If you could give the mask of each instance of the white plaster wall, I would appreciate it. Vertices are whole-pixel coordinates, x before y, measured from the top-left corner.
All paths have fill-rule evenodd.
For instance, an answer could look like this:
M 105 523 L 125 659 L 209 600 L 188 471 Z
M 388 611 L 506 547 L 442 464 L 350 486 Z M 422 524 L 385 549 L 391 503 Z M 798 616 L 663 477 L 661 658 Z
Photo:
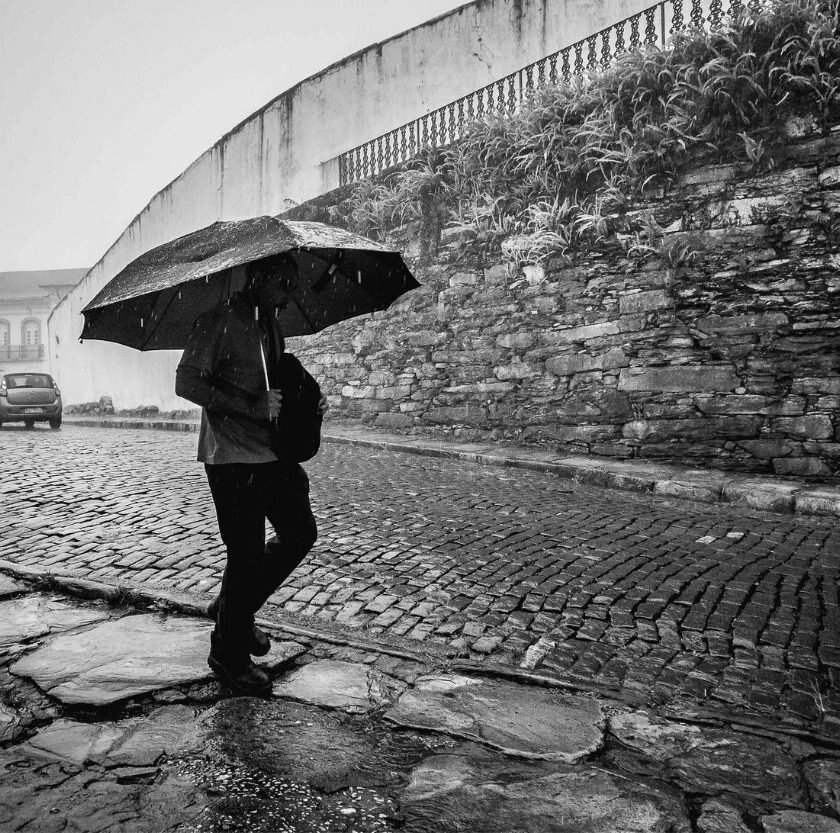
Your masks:
M 350 56 L 286 91 L 229 132 L 150 202 L 49 318 L 50 372 L 61 378 L 67 403 L 91 402 L 106 394 L 113 398 L 116 409 L 156 403 L 163 411 L 191 406 L 174 395 L 174 372 L 179 356 L 178 352 L 140 353 L 120 346 L 96 342 L 77 343 L 82 327 L 81 309 L 105 283 L 134 258 L 153 247 L 218 220 L 279 213 L 289 207 L 287 200 L 304 201 L 337 186 L 337 166 L 330 161 L 341 153 L 481 87 L 650 5 L 649 0 L 478 0 Z

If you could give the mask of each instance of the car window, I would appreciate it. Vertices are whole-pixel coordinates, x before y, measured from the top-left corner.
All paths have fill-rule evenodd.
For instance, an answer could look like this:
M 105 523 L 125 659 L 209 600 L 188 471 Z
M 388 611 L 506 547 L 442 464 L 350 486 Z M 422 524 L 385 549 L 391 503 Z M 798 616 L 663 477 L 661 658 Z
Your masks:
M 7 388 L 40 388 L 53 387 L 53 380 L 48 374 L 14 374 L 5 376 Z

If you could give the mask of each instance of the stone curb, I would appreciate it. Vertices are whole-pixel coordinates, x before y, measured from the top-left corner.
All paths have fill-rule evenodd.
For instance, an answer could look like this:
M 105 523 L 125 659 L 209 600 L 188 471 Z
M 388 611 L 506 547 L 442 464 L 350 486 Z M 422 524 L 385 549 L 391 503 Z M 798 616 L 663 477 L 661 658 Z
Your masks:
M 351 425 L 327 424 L 322 435 L 323 442 L 341 443 L 441 458 L 456 459 L 486 465 L 509 467 L 551 473 L 588 485 L 656 494 L 707 503 L 730 503 L 765 511 L 812 516 L 840 516 L 840 486 L 803 483 L 797 480 L 764 475 L 741 475 L 709 469 L 695 469 L 644 462 L 610 461 L 581 456 L 559 456 L 546 451 L 476 443 L 458 443 L 413 435 L 405 436 L 373 431 Z M 199 427 L 198 421 L 111 417 L 65 417 L 65 423 L 78 426 L 197 432 Z

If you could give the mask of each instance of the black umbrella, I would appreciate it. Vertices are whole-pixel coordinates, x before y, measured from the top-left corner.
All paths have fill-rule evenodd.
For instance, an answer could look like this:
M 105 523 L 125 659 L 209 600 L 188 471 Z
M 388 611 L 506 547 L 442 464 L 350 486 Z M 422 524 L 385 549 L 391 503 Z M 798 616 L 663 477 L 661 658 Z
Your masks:
M 85 320 L 81 338 L 117 342 L 140 350 L 183 349 L 197 317 L 244 286 L 244 270 L 241 266 L 283 252 L 293 255 L 300 275 L 290 303 L 277 314 L 284 337 L 315 333 L 338 321 L 386 308 L 400 295 L 419 286 L 398 253 L 352 232 L 315 222 L 285 221 L 267 215 L 241 221 L 218 222 L 146 252 L 123 269 L 82 310 Z

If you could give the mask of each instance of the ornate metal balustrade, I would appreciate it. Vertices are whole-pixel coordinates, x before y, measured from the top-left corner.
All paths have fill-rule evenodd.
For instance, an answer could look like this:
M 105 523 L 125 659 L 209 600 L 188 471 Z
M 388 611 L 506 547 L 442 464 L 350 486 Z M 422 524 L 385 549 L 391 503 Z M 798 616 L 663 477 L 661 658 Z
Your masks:
M 342 154 L 338 158 L 340 185 L 369 178 L 412 157 L 424 146 L 438 147 L 456 142 L 469 122 L 487 115 L 512 113 L 532 91 L 544 85 L 570 81 L 588 70 L 607 67 L 618 55 L 646 44 L 664 44 L 670 34 L 684 29 L 720 25 L 724 18 L 742 8 L 758 11 L 766 0 L 730 0 L 725 10 L 723 0 L 663 0 L 663 1 L 562 49 L 505 77 Z

